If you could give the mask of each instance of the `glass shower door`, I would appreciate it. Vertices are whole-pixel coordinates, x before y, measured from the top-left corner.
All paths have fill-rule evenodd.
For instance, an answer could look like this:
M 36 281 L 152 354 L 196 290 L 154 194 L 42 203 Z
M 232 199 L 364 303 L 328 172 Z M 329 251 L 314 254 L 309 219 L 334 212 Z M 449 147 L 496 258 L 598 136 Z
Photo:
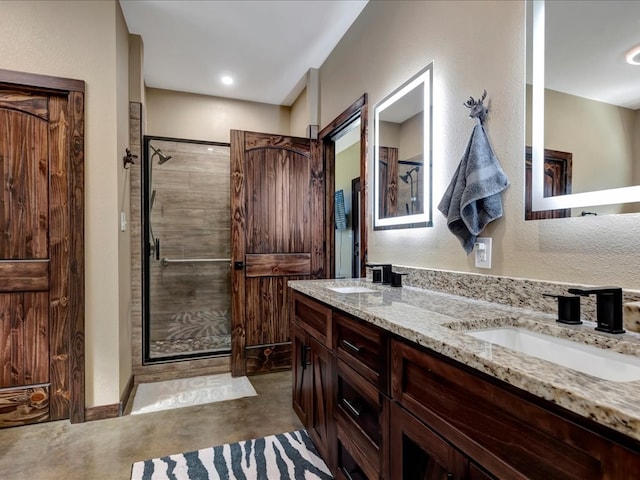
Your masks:
M 144 222 L 143 243 L 146 248 L 143 279 L 144 357 L 147 363 L 220 354 L 230 353 L 231 295 L 230 268 L 230 153 L 229 145 L 145 136 L 145 158 L 143 200 Z

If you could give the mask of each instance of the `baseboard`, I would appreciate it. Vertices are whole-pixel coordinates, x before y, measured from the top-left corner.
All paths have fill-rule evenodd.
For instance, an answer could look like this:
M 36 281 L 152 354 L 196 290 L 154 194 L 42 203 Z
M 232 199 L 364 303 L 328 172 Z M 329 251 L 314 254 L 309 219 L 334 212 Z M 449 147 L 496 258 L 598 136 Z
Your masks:
M 134 377 L 135 376 L 131 375 L 124 390 L 120 399 L 119 408 L 119 416 L 123 415 L 132 392 L 134 387 Z
M 120 415 L 120 405 L 118 402 L 117 404 L 105 405 L 101 406 L 91 407 L 85 408 L 85 422 L 105 419 L 116 418 Z
M 134 387 L 134 379 L 132 375 L 129 379 L 121 397 L 120 402 L 116 404 L 105 405 L 85 408 L 85 422 L 105 419 L 116 418 L 123 415 L 123 413 Z

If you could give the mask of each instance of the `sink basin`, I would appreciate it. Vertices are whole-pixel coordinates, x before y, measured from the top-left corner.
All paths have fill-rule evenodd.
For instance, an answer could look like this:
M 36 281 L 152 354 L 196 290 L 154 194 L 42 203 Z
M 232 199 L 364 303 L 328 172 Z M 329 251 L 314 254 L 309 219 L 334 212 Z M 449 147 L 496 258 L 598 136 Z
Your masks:
M 330 290 L 340 293 L 348 294 L 351 293 L 369 293 L 377 291 L 366 287 L 358 286 L 346 286 L 344 287 L 326 287 Z
M 496 328 L 465 332 L 468 335 L 534 357 L 552 362 L 562 366 L 606 380 L 617 382 L 630 382 L 640 380 L 640 358 L 601 349 L 593 346 L 580 343 L 515 327 L 501 327 Z

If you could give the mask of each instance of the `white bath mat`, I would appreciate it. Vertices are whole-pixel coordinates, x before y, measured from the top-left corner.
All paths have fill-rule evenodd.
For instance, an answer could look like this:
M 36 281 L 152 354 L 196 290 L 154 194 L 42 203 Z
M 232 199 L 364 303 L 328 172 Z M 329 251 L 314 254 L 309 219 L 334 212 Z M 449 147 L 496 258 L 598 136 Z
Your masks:
M 247 377 L 232 377 L 230 373 L 193 377 L 189 378 L 142 384 L 138 385 L 132 408 L 132 415 L 184 407 L 235 399 L 258 395 Z

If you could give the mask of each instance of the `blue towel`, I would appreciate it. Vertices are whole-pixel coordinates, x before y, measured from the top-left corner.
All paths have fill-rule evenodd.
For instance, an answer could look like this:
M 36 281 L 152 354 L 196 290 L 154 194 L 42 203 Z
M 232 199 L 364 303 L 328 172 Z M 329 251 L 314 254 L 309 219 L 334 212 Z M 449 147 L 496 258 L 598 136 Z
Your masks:
M 447 218 L 448 228 L 460 241 L 467 255 L 472 251 L 477 237 L 490 222 L 502 216 L 503 212 L 500 193 L 508 187 L 509 182 L 491 148 L 485 129 L 481 124 L 476 124 L 464 154 L 451 182 L 443 196 L 438 208 Z

